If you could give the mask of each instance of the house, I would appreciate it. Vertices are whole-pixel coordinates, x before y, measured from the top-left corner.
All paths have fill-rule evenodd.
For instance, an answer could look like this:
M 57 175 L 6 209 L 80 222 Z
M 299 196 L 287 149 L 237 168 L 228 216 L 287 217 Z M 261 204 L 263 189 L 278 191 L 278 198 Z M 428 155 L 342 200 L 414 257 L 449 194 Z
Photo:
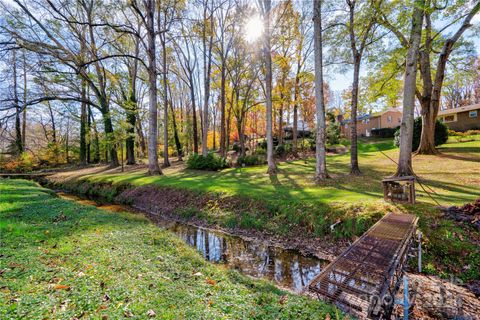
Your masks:
M 390 108 L 383 111 L 373 113 L 364 115 L 357 117 L 357 135 L 363 137 L 370 137 L 373 129 L 394 128 L 400 126 L 402 119 L 402 111 L 396 108 Z M 344 120 L 342 116 L 339 116 L 339 121 L 341 125 L 341 134 L 347 138 L 350 138 L 351 134 L 351 120 L 349 119 Z
M 438 119 L 446 124 L 449 128 L 451 130 L 463 132 L 469 130 L 480 129 L 480 104 L 476 104 L 472 105 L 466 106 L 456 108 L 443 110 L 439 111 L 437 118 Z
M 309 137 L 312 133 L 312 131 L 309 126 L 305 121 L 299 120 L 297 122 L 297 137 L 300 138 L 305 137 Z M 289 140 L 293 139 L 293 126 L 285 126 L 283 129 L 285 134 L 284 138 L 286 139 L 284 140 Z

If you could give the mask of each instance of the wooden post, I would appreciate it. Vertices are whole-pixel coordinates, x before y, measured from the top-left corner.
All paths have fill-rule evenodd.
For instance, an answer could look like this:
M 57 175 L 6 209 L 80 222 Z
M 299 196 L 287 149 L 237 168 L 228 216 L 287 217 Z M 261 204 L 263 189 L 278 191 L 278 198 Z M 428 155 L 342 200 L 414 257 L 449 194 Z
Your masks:
M 121 141 L 120 144 L 121 160 L 121 171 L 124 172 L 124 162 L 123 147 L 123 141 Z
M 403 305 L 404 310 L 403 318 L 404 320 L 408 320 L 409 312 L 409 299 L 408 282 L 408 278 L 405 274 L 403 277 L 404 290 Z
M 383 186 L 384 196 L 384 200 L 387 201 L 388 201 L 388 183 L 384 182 L 382 182 Z
M 420 230 L 418 233 L 418 272 L 421 273 L 422 271 L 422 249 L 421 245 L 422 237 L 422 233 Z

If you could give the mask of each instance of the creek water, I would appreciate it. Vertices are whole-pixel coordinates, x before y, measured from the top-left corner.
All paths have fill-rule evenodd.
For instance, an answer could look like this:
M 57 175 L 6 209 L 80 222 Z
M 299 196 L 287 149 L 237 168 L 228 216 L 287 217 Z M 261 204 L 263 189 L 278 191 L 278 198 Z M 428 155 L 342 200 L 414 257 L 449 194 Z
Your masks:
M 299 292 L 319 273 L 326 262 L 312 256 L 306 256 L 296 251 L 268 245 L 263 240 L 250 240 L 216 231 L 169 220 L 158 220 L 157 223 L 162 227 L 174 233 L 189 245 L 195 247 L 204 257 L 208 261 L 215 263 L 220 263 L 237 270 L 244 274 L 258 278 L 265 278 L 275 282 L 278 286 Z M 127 206 L 113 204 L 107 204 L 61 192 L 56 192 L 61 198 L 87 205 L 92 205 L 102 210 L 113 212 L 135 211 Z

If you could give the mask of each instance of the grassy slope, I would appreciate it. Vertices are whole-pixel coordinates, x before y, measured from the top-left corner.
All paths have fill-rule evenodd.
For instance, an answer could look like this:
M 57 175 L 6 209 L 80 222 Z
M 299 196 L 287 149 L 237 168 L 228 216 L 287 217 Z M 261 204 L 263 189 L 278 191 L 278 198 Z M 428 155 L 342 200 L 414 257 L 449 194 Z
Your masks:
M 316 318 L 329 312 L 333 319 L 336 310 L 319 302 L 289 294 L 284 302 L 281 298 L 285 293 L 262 281 L 254 281 L 246 278 L 233 271 L 205 262 L 202 257 L 172 234 L 158 228 L 140 216 L 125 213 L 115 214 L 61 200 L 33 183 L 21 180 L 0 180 L 0 306 L 0 319 L 26 318 L 31 319 L 69 319 L 77 317 L 101 319 L 104 315 L 116 320 L 128 316 L 145 320 L 148 310 L 154 310 L 158 318 L 172 319 L 225 318 L 281 318 L 285 319 Z
M 348 176 L 349 166 L 349 154 L 328 157 L 327 167 L 333 179 L 321 186 L 317 186 L 313 184 L 314 160 L 279 163 L 279 173 L 273 179 L 267 175 L 265 166 L 226 169 L 220 172 L 206 172 L 186 170 L 174 171 L 166 170 L 165 176 L 157 177 L 146 176 L 143 170 L 131 173 L 99 174 L 87 177 L 90 181 L 111 181 L 115 183 L 129 183 L 140 185 L 151 183 L 163 186 L 170 186 L 212 192 L 217 192 L 247 196 L 269 201 L 302 201 L 317 202 L 326 204 L 339 201 L 355 201 L 376 200 L 382 196 L 381 178 L 392 174 L 395 170 L 395 164 L 383 154 L 397 160 L 398 150 L 392 146 L 391 139 L 373 143 L 364 143 L 360 145 L 360 165 L 363 175 L 359 177 Z M 441 147 L 442 154 L 438 156 L 418 156 L 414 158 L 414 169 L 437 193 L 438 201 L 448 204 L 458 204 L 470 201 L 480 193 L 480 180 L 476 175 L 480 159 L 480 140 L 462 143 L 449 143 Z M 432 202 L 419 187 L 418 194 L 422 202 Z
M 254 223 L 248 223 L 275 233 L 286 234 L 297 225 L 303 225 L 314 234 L 321 236 L 328 235 L 328 224 L 338 218 L 345 222 L 337 227 L 335 236 L 346 237 L 362 233 L 382 212 L 392 209 L 381 200 L 383 196 L 380 180 L 394 172 L 397 165 L 385 156 L 397 160 L 399 151 L 392 146 L 391 139 L 362 141 L 359 148 L 359 161 L 363 175 L 359 177 L 349 177 L 349 154 L 330 156 L 327 161 L 328 170 L 333 178 L 320 187 L 313 184 L 314 160 L 280 163 L 278 176 L 272 178 L 267 175 L 265 166 L 246 168 L 233 168 L 218 172 L 202 172 L 167 169 L 164 176 L 158 177 L 145 176 L 144 171 L 120 174 L 98 174 L 85 177 L 92 181 L 110 181 L 114 183 L 130 183 L 134 185 L 152 184 L 211 192 L 218 192 L 256 198 L 271 204 L 276 214 L 272 218 L 256 217 Z M 453 273 L 466 281 L 480 278 L 480 249 L 469 239 L 479 238 L 478 233 L 446 219 L 441 219 L 441 214 L 435 208 L 436 204 L 417 184 L 417 205 L 396 205 L 398 209 L 416 214 L 421 217 L 419 226 L 425 234 L 425 271 L 446 276 Z M 460 143 L 452 139 L 440 148 L 441 154 L 433 156 L 414 156 L 414 170 L 422 179 L 428 190 L 433 189 L 435 199 L 443 206 L 458 205 L 472 201 L 480 195 L 480 140 Z M 365 221 L 359 226 L 352 223 L 352 217 L 366 216 Z M 209 216 L 208 220 L 215 221 L 215 216 Z M 242 217 L 238 224 L 242 226 Z

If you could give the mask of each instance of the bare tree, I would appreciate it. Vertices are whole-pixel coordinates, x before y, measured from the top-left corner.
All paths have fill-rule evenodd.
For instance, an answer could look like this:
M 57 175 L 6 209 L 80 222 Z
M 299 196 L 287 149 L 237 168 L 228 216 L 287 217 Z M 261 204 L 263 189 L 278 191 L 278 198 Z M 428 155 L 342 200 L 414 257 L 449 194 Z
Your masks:
M 423 18 L 425 7 L 425 0 L 416 0 L 414 4 L 409 50 L 407 55 L 404 82 L 403 110 L 402 121 L 400 129 L 400 149 L 399 158 L 396 176 L 408 176 L 413 175 L 412 160 L 412 149 L 413 131 L 414 119 L 415 97 L 416 86 L 417 64 L 422 31 Z
M 273 122 L 272 117 L 272 68 L 271 45 L 271 30 L 270 26 L 271 12 L 271 0 L 263 0 L 263 6 L 261 1 L 260 6 L 262 10 L 264 22 L 264 44 L 263 48 L 265 64 L 265 77 L 266 85 L 265 83 L 266 99 L 266 127 L 267 149 L 267 158 L 268 168 L 267 173 L 271 175 L 276 173 L 277 170 L 273 154 L 273 141 L 272 126 Z
M 196 97 L 195 73 L 197 70 L 198 63 L 197 56 L 197 52 L 193 37 L 188 34 L 188 26 L 182 21 L 180 29 L 180 34 L 179 38 L 183 39 L 183 41 L 177 41 L 173 38 L 175 50 L 178 56 L 177 63 L 181 71 L 177 74 L 182 81 L 188 86 L 189 90 L 190 100 L 192 115 L 192 124 L 193 146 L 193 152 L 198 154 L 199 149 L 198 136 L 198 123 L 196 105 Z
M 15 144 L 16 148 L 15 152 L 19 155 L 24 151 L 24 146 L 22 142 L 24 140 L 22 139 L 21 120 L 20 121 L 21 108 L 19 102 L 18 92 L 17 77 L 17 58 L 16 56 L 17 50 L 13 48 L 12 52 L 12 56 L 13 78 L 13 99 L 15 111 Z
M 158 163 L 158 121 L 157 119 L 158 115 L 157 104 L 158 100 L 157 95 L 157 74 L 156 51 L 156 45 L 155 41 L 156 37 L 155 18 L 156 2 L 152 0 L 143 1 L 143 12 L 136 0 L 131 3 L 132 7 L 141 19 L 146 31 L 146 44 L 144 44 L 146 48 L 148 64 L 147 65 L 149 92 L 149 111 L 148 150 L 148 173 L 151 175 L 161 175 L 162 173 Z
M 214 10 L 213 0 L 203 0 L 203 13 L 202 36 L 203 49 L 204 67 L 203 73 L 204 77 L 204 104 L 202 122 L 202 155 L 206 156 L 208 152 L 208 126 L 209 108 L 211 71 L 212 59 L 214 17 L 213 18 Z
M 216 47 L 220 60 L 220 142 L 219 151 L 221 156 L 224 157 L 226 153 L 226 139 L 228 139 L 226 132 L 226 65 L 228 56 L 233 44 L 234 34 L 233 35 L 235 19 L 232 19 L 231 12 L 236 1 L 227 0 L 225 9 L 222 5 L 217 12 L 218 28 L 215 29 L 216 33 L 216 37 L 218 40 L 218 44 Z
M 317 183 L 323 181 L 328 177 L 327 173 L 326 164 L 325 127 L 326 129 L 325 119 L 324 88 L 323 73 L 323 54 L 322 31 L 322 16 L 321 12 L 322 8 L 322 0 L 313 0 L 313 9 L 314 14 L 313 18 L 314 26 L 314 33 L 315 79 L 315 99 L 317 124 L 316 135 L 316 172 L 315 179 Z
M 349 36 L 354 68 L 353 73 L 353 79 L 351 97 L 351 147 L 350 151 L 351 155 L 351 167 L 350 174 L 354 175 L 358 175 L 361 173 L 359 168 L 358 159 L 357 134 L 357 120 L 358 100 L 360 73 L 360 69 L 363 56 L 367 47 L 373 43 L 372 37 L 374 36 L 376 24 L 375 16 L 371 14 L 366 14 L 361 20 L 357 19 L 358 13 L 356 9 L 357 5 L 357 0 L 346 0 L 348 8 L 349 16 L 347 25 Z M 365 11 L 371 13 L 368 7 L 368 3 L 364 2 L 362 8 Z

